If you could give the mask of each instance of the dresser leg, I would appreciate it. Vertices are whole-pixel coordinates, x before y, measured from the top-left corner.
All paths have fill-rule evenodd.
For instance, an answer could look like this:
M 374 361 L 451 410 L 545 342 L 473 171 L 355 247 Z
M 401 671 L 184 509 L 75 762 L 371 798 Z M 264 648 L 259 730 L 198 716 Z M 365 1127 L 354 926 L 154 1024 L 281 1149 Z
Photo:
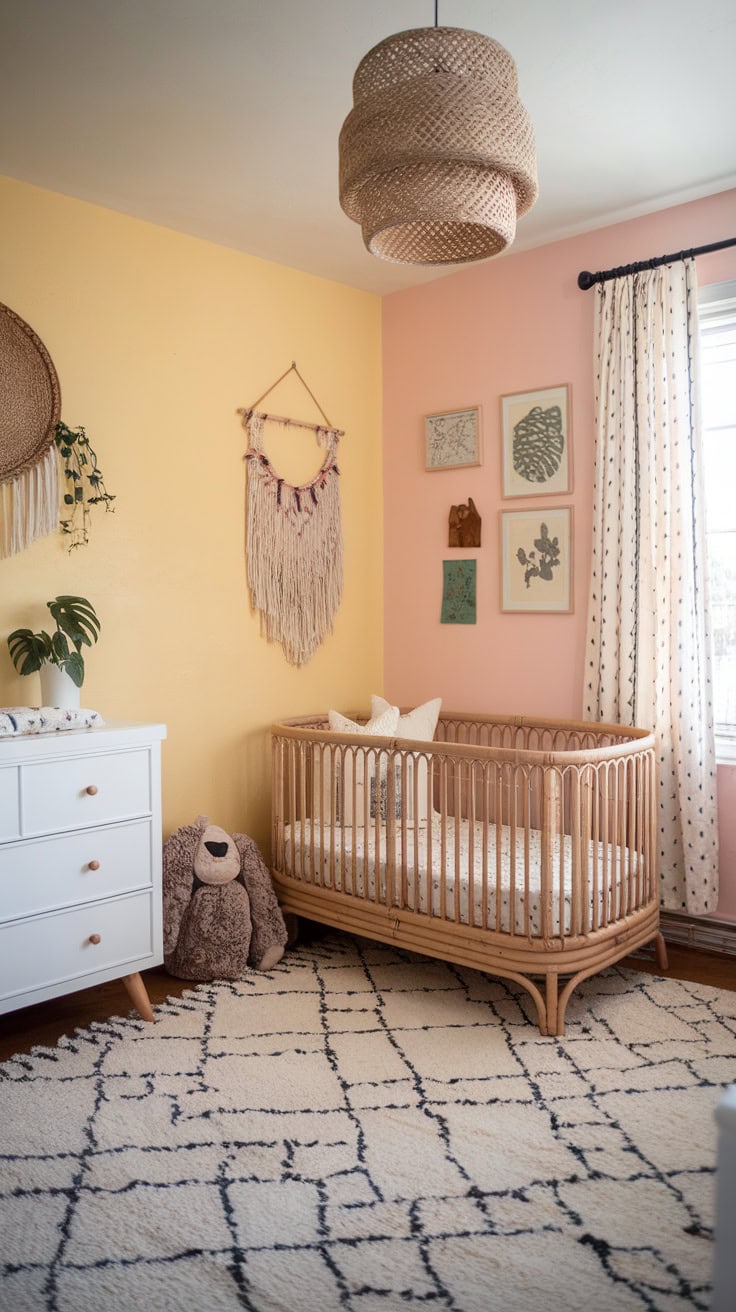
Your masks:
M 139 972 L 124 976 L 122 980 L 131 1001 L 143 1020 L 154 1023 L 154 1015 L 145 985 Z

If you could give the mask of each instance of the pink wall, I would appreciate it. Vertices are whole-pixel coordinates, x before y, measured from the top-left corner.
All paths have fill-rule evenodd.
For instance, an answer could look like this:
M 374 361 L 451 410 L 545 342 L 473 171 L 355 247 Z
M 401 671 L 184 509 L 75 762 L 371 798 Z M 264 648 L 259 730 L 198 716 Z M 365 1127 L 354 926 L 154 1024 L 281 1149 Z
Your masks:
M 594 292 L 581 293 L 576 282 L 580 269 L 595 270 L 736 236 L 736 190 L 481 265 L 384 298 L 385 693 L 394 701 L 409 706 L 440 694 L 448 708 L 573 718 L 581 715 L 591 527 L 594 436 L 592 354 Z M 574 614 L 516 615 L 500 613 L 499 510 L 549 505 L 574 506 Z M 573 493 L 536 501 L 501 500 L 500 395 L 560 384 L 572 384 Z M 424 470 L 423 415 L 476 404 L 482 406 L 483 462 L 480 468 L 428 473 Z M 440 625 L 442 559 L 477 557 L 477 625 Z M 468 500 L 472 496 L 483 519 L 482 547 L 475 551 L 447 551 L 447 520 L 450 504 Z M 736 919 L 736 806 L 723 806 L 723 814 L 734 819 L 722 824 L 721 914 Z M 697 259 L 700 284 L 736 278 L 736 248 Z M 721 770 L 721 792 L 736 800 L 736 769 Z

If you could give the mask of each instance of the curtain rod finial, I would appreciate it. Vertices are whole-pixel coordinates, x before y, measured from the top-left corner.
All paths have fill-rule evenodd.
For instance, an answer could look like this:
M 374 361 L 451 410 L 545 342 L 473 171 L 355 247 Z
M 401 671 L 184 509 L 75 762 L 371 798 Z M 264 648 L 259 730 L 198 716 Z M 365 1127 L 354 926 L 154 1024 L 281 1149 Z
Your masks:
M 591 288 L 595 281 L 594 277 L 590 271 L 581 271 L 578 276 L 577 282 L 578 286 L 581 290 L 587 290 Z

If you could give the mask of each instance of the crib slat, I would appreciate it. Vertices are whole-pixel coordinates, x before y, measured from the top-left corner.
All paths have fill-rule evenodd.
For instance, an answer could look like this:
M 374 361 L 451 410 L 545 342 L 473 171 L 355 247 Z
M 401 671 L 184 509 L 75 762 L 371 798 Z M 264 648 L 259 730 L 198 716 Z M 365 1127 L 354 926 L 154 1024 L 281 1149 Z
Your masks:
M 592 818 L 594 799 L 594 769 L 586 765 L 583 769 L 582 792 L 582 866 L 581 933 L 588 933 L 593 927 L 591 873 L 592 849 Z
M 454 813 L 454 919 L 456 923 L 460 923 L 461 845 L 462 819 L 462 773 L 464 766 L 463 762 L 456 761 L 453 773 Z
M 582 892 L 582 829 L 581 792 L 581 779 L 579 767 L 572 767 L 572 786 L 571 814 L 572 848 L 571 908 L 570 929 L 572 935 L 583 933 Z
M 495 834 L 496 838 L 495 851 L 494 891 L 495 901 L 495 922 L 496 930 L 500 932 L 502 925 L 503 845 L 503 788 L 504 784 L 503 771 L 503 766 L 497 766 L 496 771 L 495 825 Z M 514 848 L 515 836 L 512 828 L 511 883 L 510 901 L 513 908 L 513 892 L 515 853 Z M 513 916 L 509 924 L 513 933 Z M 509 782 L 509 790 L 513 792 L 512 784 Z
M 599 866 L 600 856 L 599 833 L 600 797 L 600 780 L 599 769 L 595 768 L 592 775 L 593 789 L 592 804 L 592 841 L 593 845 L 592 854 L 592 929 L 597 931 L 600 921 L 599 882 Z
M 407 812 L 409 804 L 408 793 L 408 779 L 407 774 L 408 766 L 406 753 L 402 752 L 392 759 L 391 771 L 395 779 L 397 763 L 400 785 L 398 801 L 400 820 L 400 856 L 401 906 L 409 907 L 409 887 L 407 863 Z M 415 884 L 412 909 L 416 909 L 414 904 L 416 892 Z
M 468 824 L 468 912 L 467 921 L 470 926 L 475 926 L 474 889 L 475 845 L 476 795 L 475 762 L 469 762 L 469 792 L 468 803 L 469 807 Z
M 636 892 L 637 906 L 642 905 L 642 896 L 645 873 L 648 868 L 648 844 L 645 829 L 646 779 L 646 768 L 644 762 L 636 761 L 639 769 L 639 786 L 637 798 L 637 851 L 638 855 L 636 883 Z
M 553 871 L 555 818 L 558 802 L 558 788 L 557 771 L 553 768 L 548 768 L 543 771 L 542 793 L 543 802 L 541 852 L 541 929 L 543 941 L 548 942 L 552 936 Z
M 297 744 L 290 739 L 289 746 L 288 774 L 289 780 L 289 816 L 292 836 L 291 849 L 291 872 L 293 875 L 296 863 L 296 845 L 295 841 L 297 808 L 296 803 L 296 781 L 295 758 Z
M 530 814 L 531 809 L 530 780 L 527 772 L 521 771 L 524 782 L 524 800 L 522 817 L 524 860 L 524 899 L 525 903 L 524 932 L 527 938 L 531 939 L 532 935 L 531 924 L 530 867 L 530 829 L 531 825 Z
M 566 775 L 564 771 L 560 771 L 558 780 L 559 784 L 559 794 L 555 819 L 554 841 L 558 850 L 558 887 L 559 916 L 556 932 L 563 940 L 570 931 L 567 910 L 567 896 L 566 861 L 570 859 L 569 844 L 566 849 L 565 836 L 565 815 Z
M 307 803 L 306 792 L 306 745 L 300 741 L 299 746 L 299 817 L 300 839 L 300 877 L 304 880 L 306 864 L 305 858 L 306 848 L 305 836 Z
M 440 764 L 440 901 L 440 916 L 442 920 L 446 920 L 446 881 L 447 859 L 447 760 L 443 755 Z

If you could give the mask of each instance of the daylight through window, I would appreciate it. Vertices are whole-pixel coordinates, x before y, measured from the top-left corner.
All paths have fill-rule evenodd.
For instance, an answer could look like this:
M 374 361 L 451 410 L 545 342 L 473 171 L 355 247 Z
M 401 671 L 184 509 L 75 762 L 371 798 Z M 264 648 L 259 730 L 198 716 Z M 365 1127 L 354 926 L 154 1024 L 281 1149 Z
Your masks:
M 710 582 L 711 624 L 713 639 L 714 708 L 717 734 L 736 737 L 736 283 L 702 290 L 699 304 L 702 395 L 702 421 L 705 459 L 706 521 Z

